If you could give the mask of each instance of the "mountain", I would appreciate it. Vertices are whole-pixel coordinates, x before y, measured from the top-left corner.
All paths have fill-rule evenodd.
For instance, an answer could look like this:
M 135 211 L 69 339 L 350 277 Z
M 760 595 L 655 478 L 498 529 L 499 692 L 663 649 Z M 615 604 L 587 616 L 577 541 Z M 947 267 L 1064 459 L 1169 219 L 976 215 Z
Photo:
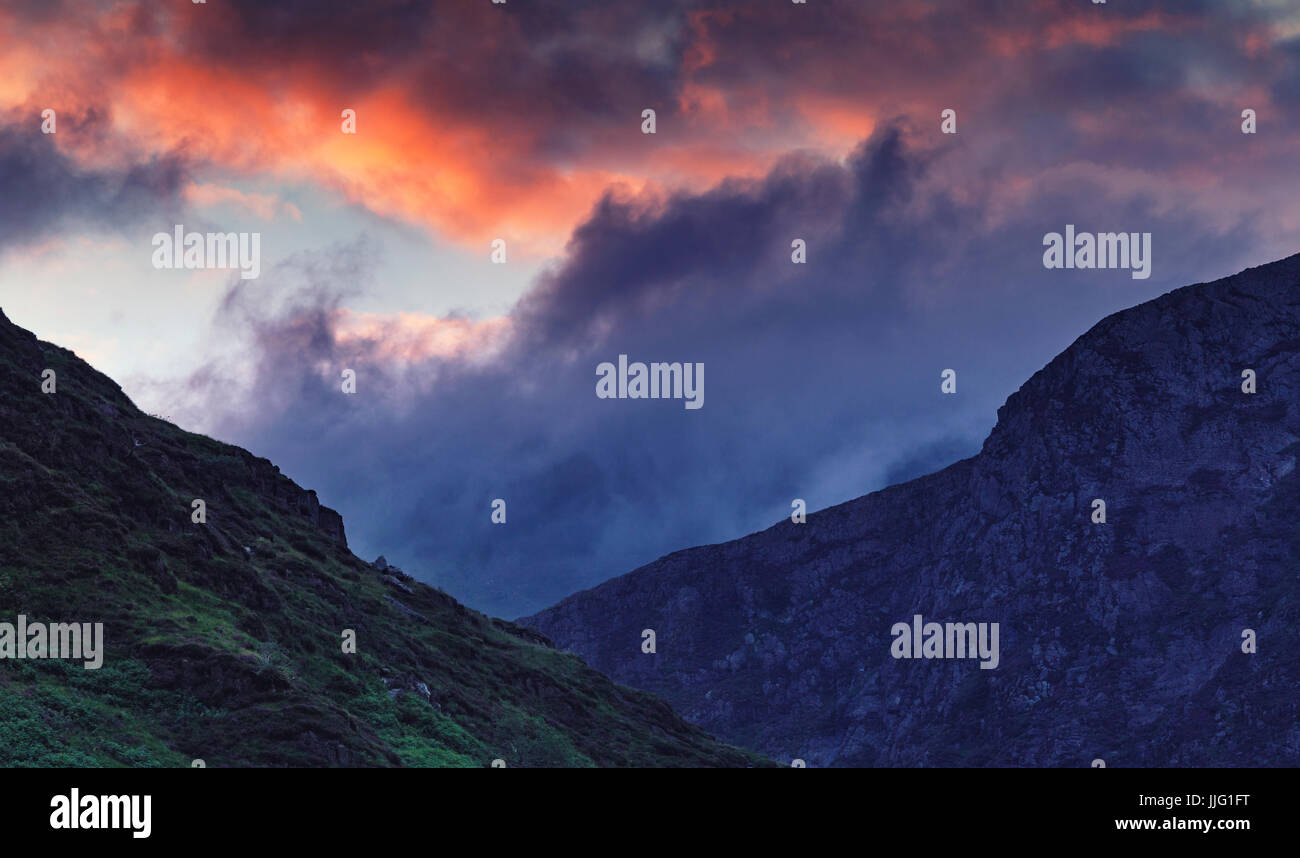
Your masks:
M 1300 473 L 1300 255 L 1211 283 L 1182 288 L 1102 320 L 1008 398 L 979 454 L 939 471 L 737 540 L 680 551 L 521 620 L 615 679 L 663 696 L 693 722 L 729 741 L 811 766 L 1091 766 L 1225 766 L 1300 765 Z M 999 662 L 987 670 L 975 659 L 895 658 L 895 623 L 912 624 L 916 614 L 926 623 L 999 623 Z M 656 653 L 646 655 L 637 645 L 645 628 L 656 631 Z M 1093 521 L 1096 499 L 1105 501 L 1105 523 Z M 1247 369 L 1255 371 L 1257 392 L 1245 393 Z
M 649 694 L 618 686 L 534 633 L 475 612 L 381 561 L 368 565 L 349 552 L 342 518 L 266 460 L 141 413 L 114 383 L 66 350 L 40 341 L 0 313 L 0 625 L 0 653 L 12 648 L 0 662 L 0 766 L 190 766 L 195 759 L 209 766 L 488 766 L 499 757 L 509 766 L 772 766 L 757 755 L 719 744 Z M 88 670 L 84 660 L 18 658 L 14 638 L 21 624 L 103 623 L 102 665 Z M 206 523 L 195 523 L 194 500 L 206 503 Z M 343 652 L 347 629 L 355 634 L 355 653 Z

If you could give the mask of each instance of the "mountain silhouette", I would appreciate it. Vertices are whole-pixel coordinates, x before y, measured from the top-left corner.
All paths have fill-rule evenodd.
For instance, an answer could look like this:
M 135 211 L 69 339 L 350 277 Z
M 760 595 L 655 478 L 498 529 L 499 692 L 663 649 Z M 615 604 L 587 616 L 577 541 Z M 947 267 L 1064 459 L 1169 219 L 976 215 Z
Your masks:
M 810 766 L 1105 766 L 1244 766 L 1300 764 L 1300 474 L 1300 255 L 1213 282 L 1182 288 L 1103 319 L 1008 398 L 980 452 L 947 468 L 731 542 L 682 550 L 520 620 L 618 681 L 662 695 L 689 719 L 725 740 Z M 999 624 L 998 666 L 985 670 L 975 658 L 895 658 L 893 627 L 919 616 L 926 622 Z M 656 652 L 644 653 L 637 644 L 646 628 L 656 632 Z

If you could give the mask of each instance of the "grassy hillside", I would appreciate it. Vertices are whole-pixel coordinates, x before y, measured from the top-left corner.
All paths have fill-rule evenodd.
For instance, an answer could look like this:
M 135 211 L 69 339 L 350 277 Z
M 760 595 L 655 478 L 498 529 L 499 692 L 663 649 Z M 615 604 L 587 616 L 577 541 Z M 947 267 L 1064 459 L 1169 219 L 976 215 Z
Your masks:
M 479 614 L 396 570 L 380 570 L 349 553 L 341 518 L 264 459 L 145 415 L 112 382 L 64 349 L 41 342 L 0 315 L 0 621 L 104 623 L 103 668 L 87 671 L 79 661 L 0 659 L 0 766 L 188 766 L 197 758 L 212 766 L 485 766 L 498 757 L 511 766 L 744 766 L 769 764 L 760 757 L 717 743 L 651 695 L 622 687 L 523 628 Z M 191 522 L 192 500 L 206 501 L 207 524 Z M 343 630 L 355 630 L 357 653 L 343 653 Z M 56 372 L 56 393 L 40 390 L 45 369 Z

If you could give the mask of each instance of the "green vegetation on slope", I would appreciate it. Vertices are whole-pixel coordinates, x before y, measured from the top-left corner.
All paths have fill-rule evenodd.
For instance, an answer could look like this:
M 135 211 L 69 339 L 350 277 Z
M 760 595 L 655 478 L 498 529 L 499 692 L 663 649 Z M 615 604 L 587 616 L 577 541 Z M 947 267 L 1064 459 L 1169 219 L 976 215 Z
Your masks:
M 520 627 L 484 616 L 395 570 L 381 571 L 350 554 L 339 518 L 263 459 L 143 414 L 106 378 L 65 350 L 38 341 L 0 315 L 0 621 L 104 623 L 103 668 L 89 671 L 73 660 L 0 660 L 0 766 L 189 766 L 197 758 L 212 766 L 485 766 L 498 757 L 511 766 L 770 766 L 758 756 L 717 743 L 653 696 L 623 687 Z M 48 367 L 57 373 L 57 393 L 41 393 L 41 372 Z M 206 501 L 207 524 L 191 523 L 191 500 Z M 356 630 L 357 653 L 342 652 L 343 630 Z

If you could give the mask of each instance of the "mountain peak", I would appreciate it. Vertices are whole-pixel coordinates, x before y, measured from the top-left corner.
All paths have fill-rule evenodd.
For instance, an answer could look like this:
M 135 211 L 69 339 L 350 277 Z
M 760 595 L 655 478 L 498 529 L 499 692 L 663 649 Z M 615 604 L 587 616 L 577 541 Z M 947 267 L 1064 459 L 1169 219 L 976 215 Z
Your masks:
M 1099 756 L 1112 765 L 1295 765 L 1300 757 L 1294 698 L 1300 667 L 1281 640 L 1300 623 L 1300 535 L 1293 512 L 1300 502 L 1300 255 L 1210 283 L 1186 287 L 1103 319 L 1009 397 L 980 453 L 942 470 L 728 543 L 678 552 L 520 620 L 621 682 L 658 693 L 711 733 L 782 759 L 801 756 L 811 765 L 1086 765 Z M 940 624 L 999 631 L 996 665 L 901 656 L 899 631 L 918 617 Z M 645 627 L 658 629 L 657 655 L 628 654 L 617 644 Z M 1257 636 L 1276 645 L 1242 651 Z
M 994 453 L 1016 443 L 1018 433 L 1026 431 L 1028 423 L 1049 418 L 1052 408 L 1099 408 L 1114 418 L 1117 407 L 1133 413 L 1140 407 L 1159 407 L 1162 396 L 1194 396 L 1205 402 L 1223 387 L 1222 379 L 1232 368 L 1223 364 L 1248 362 L 1258 354 L 1255 344 L 1276 341 L 1275 310 L 1300 301 L 1294 286 L 1300 279 L 1300 253 L 1214 281 L 1185 286 L 1138 305 L 1105 317 L 1033 376 L 999 408 L 997 424 L 984 444 L 985 452 Z M 1169 363 L 1169 356 L 1176 353 L 1197 359 L 1197 373 Z

